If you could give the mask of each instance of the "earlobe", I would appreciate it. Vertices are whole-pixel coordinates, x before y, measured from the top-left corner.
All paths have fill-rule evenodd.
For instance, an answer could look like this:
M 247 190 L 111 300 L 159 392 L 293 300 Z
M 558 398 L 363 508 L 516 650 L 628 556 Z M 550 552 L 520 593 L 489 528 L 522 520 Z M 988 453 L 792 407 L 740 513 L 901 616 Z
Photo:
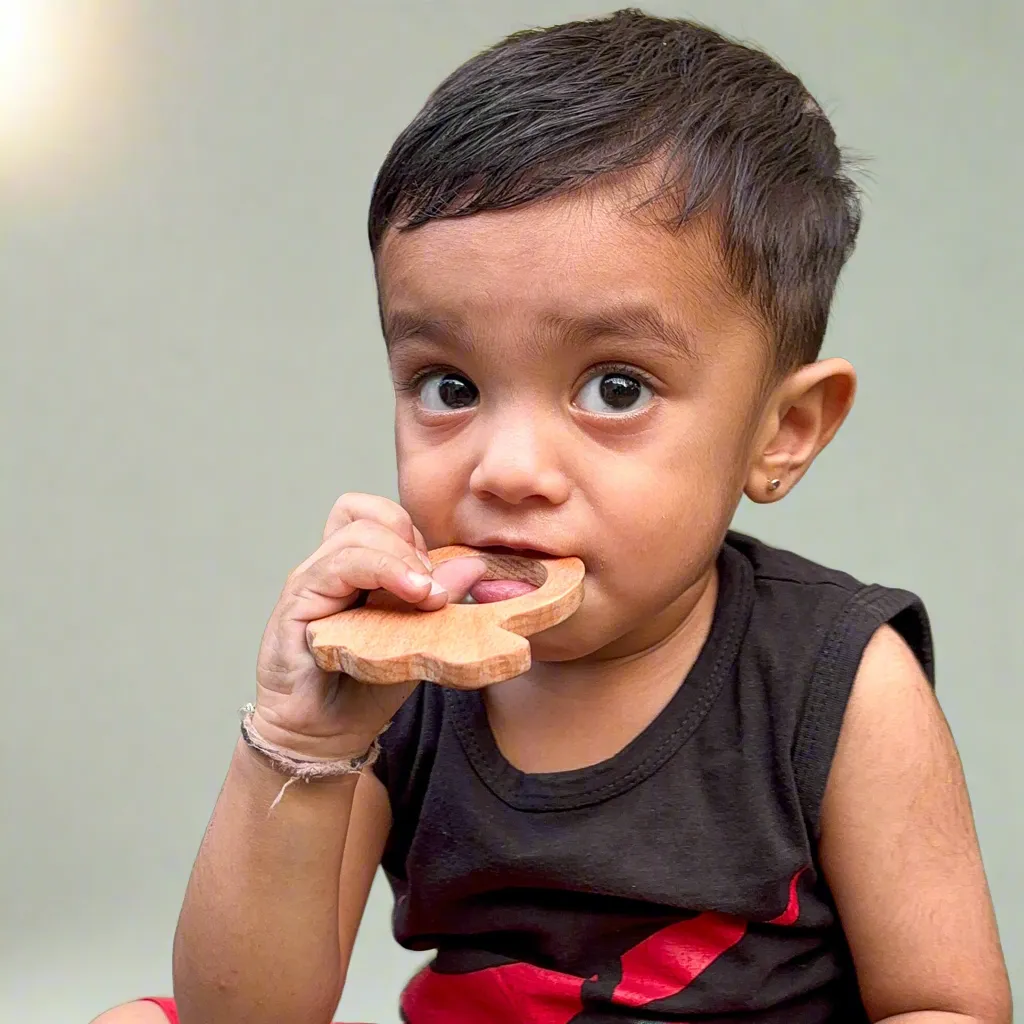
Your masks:
M 784 497 L 807 471 L 817 456 L 833 439 L 852 407 L 856 389 L 856 372 L 846 360 L 834 358 L 802 367 L 793 373 L 780 384 L 766 407 L 756 439 L 745 491 L 750 500 L 760 503 L 771 503 Z

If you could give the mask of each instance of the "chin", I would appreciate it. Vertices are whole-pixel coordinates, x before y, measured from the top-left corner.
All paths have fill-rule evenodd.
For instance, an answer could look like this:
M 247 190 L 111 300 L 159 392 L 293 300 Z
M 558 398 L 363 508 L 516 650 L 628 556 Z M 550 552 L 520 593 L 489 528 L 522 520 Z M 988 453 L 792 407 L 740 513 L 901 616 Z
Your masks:
M 615 639 L 601 630 L 586 612 L 585 607 L 564 622 L 529 637 L 532 662 L 553 663 L 579 660 L 594 654 Z

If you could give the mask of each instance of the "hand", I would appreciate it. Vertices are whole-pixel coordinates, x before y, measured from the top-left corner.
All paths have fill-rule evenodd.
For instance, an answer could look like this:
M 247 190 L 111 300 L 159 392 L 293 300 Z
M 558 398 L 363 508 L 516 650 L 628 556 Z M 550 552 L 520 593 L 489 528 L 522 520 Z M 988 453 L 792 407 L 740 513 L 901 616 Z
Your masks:
M 363 754 L 419 682 L 415 680 L 390 686 L 362 684 L 348 676 L 324 672 L 316 665 L 306 640 L 307 624 L 352 606 L 363 591 L 381 588 L 428 613 L 463 597 L 485 572 L 483 560 L 472 558 L 455 559 L 439 566 L 432 576 L 425 541 L 402 506 L 381 496 L 353 493 L 339 497 L 328 519 L 321 546 L 290 574 L 264 633 L 257 663 L 257 696 L 254 726 L 270 742 L 300 754 L 339 758 Z

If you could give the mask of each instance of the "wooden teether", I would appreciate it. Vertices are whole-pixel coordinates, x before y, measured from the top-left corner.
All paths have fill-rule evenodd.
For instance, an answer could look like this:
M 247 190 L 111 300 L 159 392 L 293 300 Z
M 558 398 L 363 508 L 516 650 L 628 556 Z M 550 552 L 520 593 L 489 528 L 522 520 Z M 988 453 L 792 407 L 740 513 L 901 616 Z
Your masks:
M 429 552 L 434 566 L 457 557 L 476 556 L 488 564 L 485 579 L 511 579 L 532 583 L 539 589 L 504 601 L 481 604 L 448 604 L 438 611 L 426 612 L 409 607 L 383 591 L 374 591 L 364 606 L 344 611 L 310 624 L 306 633 L 317 664 L 326 671 L 342 671 L 366 683 L 390 684 L 412 680 L 429 680 L 460 689 L 474 689 L 520 675 L 531 667 L 530 645 L 525 638 L 563 621 L 579 608 L 583 595 L 584 564 L 577 558 L 537 559 L 511 555 L 498 555 L 460 546 L 449 546 Z

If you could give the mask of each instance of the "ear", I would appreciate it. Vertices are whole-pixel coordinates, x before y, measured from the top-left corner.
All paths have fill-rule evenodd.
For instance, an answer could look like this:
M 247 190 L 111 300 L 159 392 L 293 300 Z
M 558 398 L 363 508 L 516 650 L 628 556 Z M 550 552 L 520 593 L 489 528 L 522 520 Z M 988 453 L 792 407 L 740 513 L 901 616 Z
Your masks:
M 745 492 L 750 499 L 759 503 L 769 503 L 784 497 L 798 482 L 818 455 L 832 440 L 852 407 L 856 390 L 856 371 L 846 360 L 829 359 L 802 367 L 786 378 L 777 388 L 767 404 L 755 438 Z

